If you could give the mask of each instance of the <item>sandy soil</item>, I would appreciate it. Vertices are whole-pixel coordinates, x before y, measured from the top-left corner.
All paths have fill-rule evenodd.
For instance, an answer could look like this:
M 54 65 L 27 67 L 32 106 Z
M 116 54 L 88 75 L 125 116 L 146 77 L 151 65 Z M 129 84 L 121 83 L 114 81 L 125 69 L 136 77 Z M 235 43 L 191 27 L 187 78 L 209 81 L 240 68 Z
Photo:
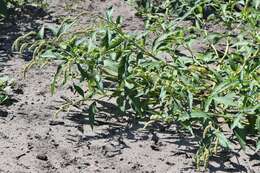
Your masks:
M 62 103 L 64 97 L 69 97 L 73 96 L 67 86 L 60 88 L 54 96 L 50 96 L 50 83 L 56 68 L 55 63 L 42 69 L 34 68 L 23 78 L 22 70 L 28 61 L 11 54 L 10 46 L 13 40 L 23 33 L 39 27 L 43 22 L 55 22 L 59 17 L 78 14 L 83 11 L 103 14 L 106 8 L 113 5 L 115 9 L 115 15 L 122 15 L 125 20 L 125 28 L 129 31 L 134 32 L 142 29 L 142 20 L 136 17 L 134 9 L 123 1 L 117 0 L 80 1 L 70 6 L 71 1 L 65 0 L 50 1 L 49 14 L 45 14 L 42 10 L 31 8 L 25 8 L 26 14 L 18 15 L 15 21 L 0 25 L 0 54 L 1 74 L 5 74 L 16 80 L 12 95 L 12 104 L 0 106 L 0 173 L 69 173 L 101 172 L 114 173 L 132 173 L 140 172 L 149 173 L 200 172 L 195 170 L 192 158 L 196 150 L 196 140 L 188 134 L 180 133 L 177 125 L 173 125 L 166 131 L 163 126 L 155 125 L 155 130 L 143 129 L 143 122 L 134 122 L 127 124 L 123 118 L 110 118 L 107 123 L 104 119 L 117 114 L 114 106 L 110 100 L 100 101 L 99 107 L 101 111 L 94 132 L 90 127 L 86 116 L 80 110 L 74 109 L 69 112 L 63 112 L 56 118 L 52 116 Z M 212 159 L 206 172 L 260 172 L 260 156 L 249 149 L 245 152 L 238 150 L 234 152 L 223 152 Z M 83 23 L 88 23 L 92 18 L 84 18 Z M 68 11 L 63 9 L 69 7 Z

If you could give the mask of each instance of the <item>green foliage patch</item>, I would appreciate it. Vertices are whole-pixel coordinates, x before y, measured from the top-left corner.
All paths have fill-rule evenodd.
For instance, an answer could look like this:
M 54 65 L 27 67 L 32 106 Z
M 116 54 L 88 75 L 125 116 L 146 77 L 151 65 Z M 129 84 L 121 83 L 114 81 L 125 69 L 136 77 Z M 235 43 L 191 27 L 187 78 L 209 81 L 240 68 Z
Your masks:
M 232 142 L 237 141 L 244 150 L 248 144 L 247 139 L 253 140 L 256 151 L 260 149 L 260 88 L 259 23 L 258 0 L 253 3 L 243 1 L 241 10 L 232 11 L 236 1 L 177 1 L 181 4 L 168 0 L 163 2 L 159 1 L 152 1 L 161 5 L 152 6 L 150 1 L 138 1 L 140 14 L 144 15 L 148 24 L 144 32 L 136 34 L 125 32 L 122 27 L 122 21 L 120 17 L 113 19 L 112 14 L 112 9 L 108 10 L 105 17 L 98 16 L 101 22 L 97 26 L 76 30 L 71 30 L 75 20 L 65 20 L 60 26 L 44 25 L 39 32 L 31 32 L 17 39 L 13 46 L 14 50 L 19 50 L 21 54 L 28 51 L 33 53 L 33 61 L 27 66 L 26 71 L 34 64 L 45 65 L 49 62 L 56 60 L 60 63 L 51 85 L 51 89 L 53 93 L 59 84 L 64 85 L 69 81 L 73 83 L 74 90 L 83 98 L 77 102 L 69 101 L 60 110 L 72 105 L 78 105 L 85 102 L 91 102 L 87 116 L 88 116 L 93 127 L 97 110 L 96 101 L 103 96 L 116 98 L 116 105 L 125 113 L 134 113 L 136 117 L 150 122 L 159 121 L 166 123 L 179 123 L 193 135 L 197 135 L 193 130 L 199 128 L 203 134 L 197 136 L 200 140 L 199 147 L 195 159 L 197 166 L 202 164 L 206 167 L 210 156 L 217 153 L 221 148 L 234 149 Z M 210 3 L 217 12 L 211 21 L 203 16 L 201 10 Z M 221 31 L 209 31 L 204 26 L 212 22 L 221 24 L 225 28 Z M 181 27 L 178 22 L 182 22 L 187 20 L 193 21 L 192 25 Z M 193 45 L 203 43 L 202 50 L 194 50 Z M 231 135 L 226 135 L 225 131 L 229 131 Z M 162 58 L 164 54 L 168 58 Z M 225 124 L 229 128 L 223 128 Z M 174 4 L 179 6 L 170 7 Z
M 11 80 L 7 77 L 0 77 L 0 104 L 2 104 L 10 98 L 8 94 L 10 92 L 12 84 L 13 83 L 12 80 Z

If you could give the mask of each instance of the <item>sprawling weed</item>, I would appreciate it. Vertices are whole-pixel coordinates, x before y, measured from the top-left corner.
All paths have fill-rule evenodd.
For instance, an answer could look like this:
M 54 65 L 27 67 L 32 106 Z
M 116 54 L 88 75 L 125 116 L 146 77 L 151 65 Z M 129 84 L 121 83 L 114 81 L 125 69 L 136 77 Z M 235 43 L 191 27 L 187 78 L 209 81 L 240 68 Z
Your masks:
M 96 106 L 96 100 L 100 97 L 114 97 L 119 108 L 126 113 L 131 112 L 141 119 L 149 121 L 160 121 L 166 123 L 178 122 L 193 135 L 198 135 L 193 132 L 195 126 L 203 132 L 203 136 L 198 136 L 201 140 L 195 159 L 198 166 L 202 164 L 206 165 L 210 156 L 217 153 L 221 147 L 233 150 L 234 146 L 230 140 L 239 142 L 242 148 L 246 147 L 248 138 L 254 139 L 256 151 L 260 149 L 260 91 L 259 26 L 259 4 L 257 0 L 252 2 L 246 1 L 226 1 L 216 0 L 194 1 L 185 0 L 179 1 L 153 1 L 144 0 L 137 1 L 139 14 L 145 18 L 147 24 L 145 32 L 134 35 L 123 31 L 120 17 L 113 19 L 112 14 L 112 9 L 108 10 L 105 17 L 100 17 L 101 21 L 99 25 L 71 32 L 72 21 L 66 20 L 59 26 L 44 25 L 39 32 L 32 32 L 17 39 L 14 45 L 14 50 L 19 50 L 22 55 L 24 51 L 33 51 L 33 60 L 26 69 L 35 64 L 44 64 L 58 59 L 60 63 L 51 86 L 51 91 L 54 92 L 58 83 L 64 84 L 68 81 L 72 81 L 74 89 L 83 99 L 65 104 L 62 109 L 70 105 L 79 104 L 83 102 L 91 102 L 88 115 L 93 126 L 95 120 Z M 180 26 L 181 22 L 192 21 L 184 27 Z M 221 26 L 222 30 L 214 30 L 214 26 Z M 226 136 L 225 131 L 232 132 L 231 136 Z M 223 129 L 223 124 L 229 125 L 227 129 Z M 202 46 L 196 47 L 199 42 Z

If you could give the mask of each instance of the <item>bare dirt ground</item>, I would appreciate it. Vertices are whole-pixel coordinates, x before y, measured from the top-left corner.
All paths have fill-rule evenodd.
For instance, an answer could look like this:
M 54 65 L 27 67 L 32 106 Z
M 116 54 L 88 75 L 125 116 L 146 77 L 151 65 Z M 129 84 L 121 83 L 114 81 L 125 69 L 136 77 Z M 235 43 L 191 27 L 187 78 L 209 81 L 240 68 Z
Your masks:
M 124 16 L 126 30 L 133 32 L 143 29 L 142 19 L 135 17 L 135 10 L 123 1 L 117 0 L 80 1 L 71 6 L 71 1 L 63 0 L 50 1 L 49 14 L 45 13 L 41 10 L 33 8 L 26 8 L 24 15 L 18 15 L 15 21 L 0 25 L 0 54 L 1 74 L 5 74 L 12 78 L 16 81 L 12 94 L 12 104 L 0 106 L 0 173 L 84 173 L 88 172 L 129 173 L 143 172 L 151 173 L 200 172 L 195 169 L 192 158 L 197 148 L 195 139 L 184 133 L 180 133 L 177 125 L 172 125 L 167 131 L 161 126 L 156 127 L 155 130 L 143 129 L 143 123 L 139 122 L 126 123 L 123 118 L 113 118 L 106 122 L 104 118 L 112 114 L 116 115 L 116 107 L 108 100 L 100 101 L 99 108 L 101 112 L 93 132 L 88 124 L 87 117 L 78 110 L 74 109 L 69 112 L 62 112 L 57 118 L 53 117 L 54 113 L 62 103 L 64 97 L 69 97 L 73 95 L 66 86 L 60 89 L 54 96 L 50 96 L 50 83 L 56 68 L 55 64 L 40 69 L 35 66 L 24 79 L 22 72 L 24 66 L 28 63 L 27 58 L 23 59 L 11 54 L 11 44 L 15 38 L 25 32 L 38 28 L 44 22 L 55 22 L 57 18 L 79 13 L 85 11 L 92 13 L 104 14 L 106 8 L 113 5 L 115 9 L 115 14 Z M 238 150 L 234 152 L 223 152 L 213 158 L 209 165 L 207 172 L 260 172 L 260 156 L 249 149 L 245 152 Z M 93 19 L 88 17 L 83 19 L 82 23 L 87 23 Z

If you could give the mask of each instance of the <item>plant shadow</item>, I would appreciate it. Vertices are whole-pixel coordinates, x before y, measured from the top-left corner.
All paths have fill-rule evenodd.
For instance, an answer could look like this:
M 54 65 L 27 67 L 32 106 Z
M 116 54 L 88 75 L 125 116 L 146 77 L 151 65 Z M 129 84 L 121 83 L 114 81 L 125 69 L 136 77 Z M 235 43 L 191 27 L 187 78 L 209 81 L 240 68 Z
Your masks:
M 202 131 L 196 130 L 194 135 L 198 137 L 192 137 L 188 132 L 181 130 L 181 126 L 179 124 L 175 124 L 166 126 L 162 124 L 158 123 L 153 123 L 146 127 L 144 122 L 138 120 L 133 118 L 134 116 L 133 114 L 129 116 L 121 112 L 113 103 L 105 101 L 98 101 L 99 105 L 98 108 L 99 112 L 96 116 L 96 120 L 94 126 L 95 135 L 85 134 L 83 138 L 82 137 L 82 142 L 86 141 L 97 140 L 102 139 L 108 142 L 113 141 L 121 141 L 121 142 L 125 140 L 133 142 L 142 141 L 149 141 L 154 142 L 152 137 L 155 133 L 158 137 L 160 142 L 164 145 L 173 145 L 177 146 L 178 150 L 172 150 L 172 157 L 179 155 L 184 155 L 188 159 L 192 159 L 196 154 L 198 148 L 199 136 L 201 136 Z M 248 168 L 237 161 L 232 160 L 231 158 L 236 157 L 240 157 L 239 153 L 235 151 L 222 150 L 218 154 L 211 157 L 209 162 L 208 169 L 211 172 L 216 172 L 220 171 L 225 172 L 247 172 Z M 79 112 L 70 112 L 70 115 L 66 117 L 68 120 L 72 121 L 77 124 L 84 125 L 89 125 L 91 124 L 88 118 L 87 110 L 85 110 L 85 113 Z M 196 165 L 191 166 L 187 164 L 187 167 L 183 168 L 183 171 L 194 170 Z M 255 155 L 249 158 L 256 160 L 259 159 L 259 156 Z M 97 129 L 102 126 L 102 130 L 95 131 L 97 125 Z M 130 146 L 124 145 L 121 149 L 127 148 Z M 257 164 L 252 166 L 257 166 Z

